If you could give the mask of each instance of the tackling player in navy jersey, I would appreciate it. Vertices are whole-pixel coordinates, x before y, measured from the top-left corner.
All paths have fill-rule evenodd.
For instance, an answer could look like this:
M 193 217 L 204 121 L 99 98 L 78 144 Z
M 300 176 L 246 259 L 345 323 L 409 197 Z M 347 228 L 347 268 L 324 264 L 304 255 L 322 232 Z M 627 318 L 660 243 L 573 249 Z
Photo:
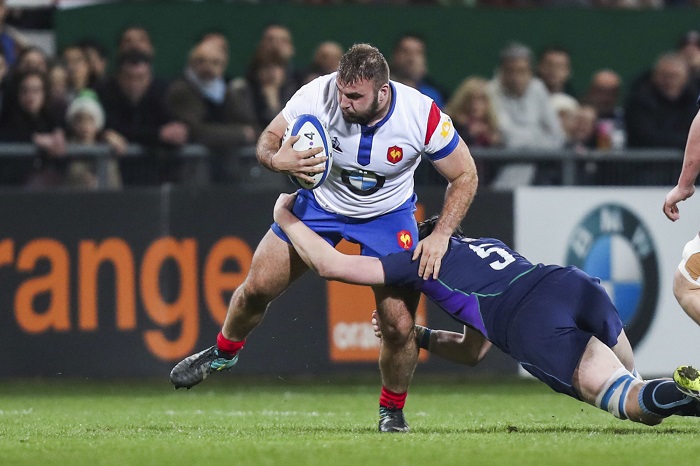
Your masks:
M 355 44 L 343 56 L 337 73 L 319 77 L 301 88 L 264 131 L 257 144 L 256 154 L 261 164 L 270 170 L 310 180 L 307 174 L 324 171 L 317 166 L 325 157 L 309 158 L 320 152 L 320 148 L 299 152 L 292 148 L 298 137 L 292 137 L 280 144 L 287 125 L 302 114 L 313 114 L 326 126 L 333 140 L 333 167 L 324 183 L 312 191 L 301 192 L 294 207 L 295 214 L 333 246 L 343 239 L 361 245 L 361 255 L 376 257 L 399 251 L 414 251 L 420 258 L 420 271 L 427 277 L 437 273 L 451 233 L 461 221 L 470 205 L 477 187 L 476 169 L 468 148 L 456 132 L 449 117 L 429 98 L 412 88 L 389 80 L 389 67 L 380 51 L 367 44 Z M 173 368 L 170 378 L 175 387 L 193 387 L 209 375 L 233 367 L 248 336 L 264 317 L 268 305 L 308 269 L 279 227 L 273 224 L 256 249 L 247 278 L 233 293 L 225 321 L 214 346 L 184 359 Z M 405 432 L 409 430 L 402 411 L 417 359 L 414 324 L 419 293 L 406 288 L 378 286 L 373 288 L 384 336 L 379 358 L 382 381 L 379 430 L 383 432 Z M 440 221 L 432 234 L 418 242 L 414 215 L 416 198 L 412 176 L 424 156 L 448 182 Z
M 285 232 L 304 261 L 326 279 L 371 286 L 384 285 L 404 286 L 419 290 L 466 327 L 463 334 L 421 328 L 421 346 L 447 359 L 473 365 L 481 359 L 492 344 L 513 357 L 529 372 L 555 390 L 608 411 L 618 418 L 654 425 L 670 415 L 700 416 L 699 394 L 687 391 L 680 380 L 662 379 L 644 381 L 636 374 L 632 350 L 615 307 L 598 281 L 577 268 L 532 263 L 497 239 L 489 238 L 472 239 L 453 235 L 436 278 L 420 276 L 418 263 L 411 252 L 400 252 L 377 258 L 341 254 L 307 227 L 291 211 L 294 195 L 281 194 L 274 209 L 275 220 Z M 436 219 L 419 224 L 420 235 L 430 234 Z M 693 368 L 685 366 L 675 374 L 681 380 Z

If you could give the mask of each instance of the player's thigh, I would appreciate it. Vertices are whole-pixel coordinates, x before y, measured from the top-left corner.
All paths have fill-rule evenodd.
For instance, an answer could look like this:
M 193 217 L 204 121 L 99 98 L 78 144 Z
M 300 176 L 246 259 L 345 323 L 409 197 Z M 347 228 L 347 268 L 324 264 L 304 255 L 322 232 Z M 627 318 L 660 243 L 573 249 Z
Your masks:
M 245 291 L 248 295 L 263 296 L 270 300 L 278 296 L 295 280 L 305 272 L 308 268 L 291 245 L 278 237 L 272 230 L 268 230 L 256 249 L 247 278 L 244 283 Z
M 673 293 L 682 308 L 696 323 L 700 324 L 700 287 L 697 281 L 692 281 L 687 277 L 677 268 L 674 275 L 673 288 Z
M 595 337 L 591 337 L 574 372 L 573 381 L 573 385 L 579 394 L 581 399 L 589 403 L 594 404 L 597 396 L 611 376 L 619 369 L 624 366 L 621 362 L 609 347 Z
M 622 330 L 618 336 L 617 340 L 617 344 L 612 347 L 613 352 L 627 370 L 631 372 L 635 369 L 635 366 L 633 350 L 624 330 Z

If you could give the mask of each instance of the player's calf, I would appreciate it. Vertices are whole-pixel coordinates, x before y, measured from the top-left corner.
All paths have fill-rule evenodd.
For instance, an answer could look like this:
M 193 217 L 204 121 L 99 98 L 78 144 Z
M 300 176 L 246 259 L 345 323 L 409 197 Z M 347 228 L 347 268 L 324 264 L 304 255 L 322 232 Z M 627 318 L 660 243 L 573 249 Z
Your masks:
M 629 395 L 635 387 L 644 383 L 635 377 L 622 366 L 610 376 L 599 393 L 595 401 L 595 405 L 599 408 L 608 411 L 616 417 L 624 420 L 630 418 L 627 412 Z

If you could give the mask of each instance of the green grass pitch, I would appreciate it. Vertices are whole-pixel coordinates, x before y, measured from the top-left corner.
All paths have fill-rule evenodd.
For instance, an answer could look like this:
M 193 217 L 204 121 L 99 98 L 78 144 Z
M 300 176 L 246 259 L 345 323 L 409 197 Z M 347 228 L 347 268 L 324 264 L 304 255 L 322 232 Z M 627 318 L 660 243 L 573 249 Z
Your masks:
M 672 418 L 653 428 L 614 419 L 608 414 L 555 393 L 536 381 L 511 379 L 487 381 L 445 379 L 417 375 L 409 393 L 406 415 L 413 432 L 406 434 L 381 434 L 377 432 L 378 377 L 356 381 L 327 377 L 316 379 L 251 379 L 223 373 L 188 391 L 174 391 L 166 380 L 148 381 L 43 380 L 0 380 L 0 465 L 325 465 L 337 466 L 442 465 L 700 465 L 700 418 Z

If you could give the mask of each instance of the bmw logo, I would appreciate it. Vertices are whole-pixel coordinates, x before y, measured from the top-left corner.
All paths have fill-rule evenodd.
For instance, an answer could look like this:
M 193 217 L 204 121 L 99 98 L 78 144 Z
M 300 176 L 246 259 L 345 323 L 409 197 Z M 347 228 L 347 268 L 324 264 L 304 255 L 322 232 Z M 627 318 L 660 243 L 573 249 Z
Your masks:
M 615 305 L 622 321 L 631 344 L 634 346 L 643 339 L 654 317 L 658 298 L 659 282 L 658 262 L 654 245 L 648 230 L 637 216 L 625 207 L 615 204 L 603 204 L 587 214 L 575 228 L 568 242 L 567 263 L 576 266 L 592 276 L 598 277 Z
M 378 174 L 370 171 L 362 170 L 355 170 L 351 171 L 347 170 L 342 170 L 341 175 L 341 179 L 344 185 L 353 193 L 362 196 L 367 196 L 373 194 L 383 187 L 386 180 L 384 176 Z

